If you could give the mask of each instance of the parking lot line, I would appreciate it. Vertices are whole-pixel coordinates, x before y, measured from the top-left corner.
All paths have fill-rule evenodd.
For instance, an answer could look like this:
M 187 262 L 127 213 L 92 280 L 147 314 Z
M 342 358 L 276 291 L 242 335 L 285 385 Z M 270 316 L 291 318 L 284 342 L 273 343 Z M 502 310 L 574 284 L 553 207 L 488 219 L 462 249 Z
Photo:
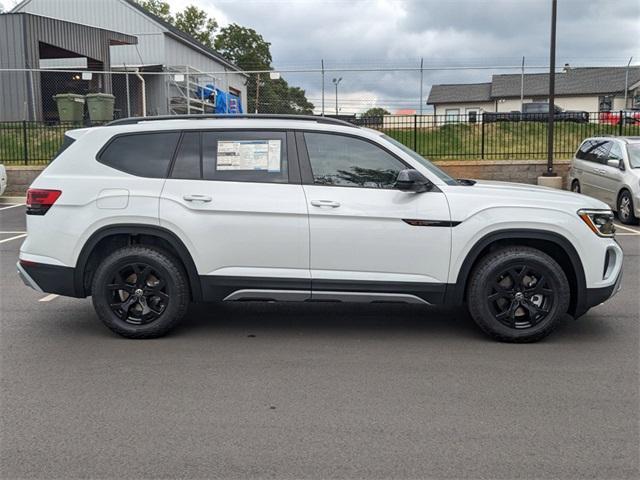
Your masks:
M 59 295 L 55 294 L 50 294 L 38 300 L 40 302 L 48 302 L 57 298 L 58 298 Z
M 631 228 L 618 224 L 616 224 L 616 228 L 620 228 L 627 231 L 631 232 L 635 234 L 640 235 L 640 231 L 635 229 Z
M 0 207 L 0 211 L 5 210 L 22 206 L 26 205 L 24 204 L 15 204 L 17 205 L 13 205 L 2 207 Z
M 25 234 L 28 232 L 24 231 L 0 231 L 0 235 L 5 234 Z
M 27 234 L 25 233 L 23 234 L 14 236 L 6 239 L 0 240 L 0 244 L 1 244 L 17 239 L 22 238 L 27 236 Z

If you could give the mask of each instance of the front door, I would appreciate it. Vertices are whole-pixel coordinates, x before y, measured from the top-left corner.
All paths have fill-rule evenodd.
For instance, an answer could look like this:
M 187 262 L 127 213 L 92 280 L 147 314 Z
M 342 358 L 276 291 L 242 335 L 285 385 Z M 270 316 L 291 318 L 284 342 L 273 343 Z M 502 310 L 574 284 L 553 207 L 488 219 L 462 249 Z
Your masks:
M 308 205 L 311 248 L 310 263 L 312 282 L 312 298 L 317 299 L 346 297 L 350 300 L 399 301 L 421 300 L 431 303 L 441 300 L 448 274 L 451 239 L 450 215 L 445 195 L 438 190 L 422 193 L 406 193 L 393 188 L 398 172 L 410 167 L 377 143 L 359 137 L 336 134 L 306 132 L 297 134 L 305 194 Z
M 287 291 L 292 292 L 284 299 L 305 300 L 310 294 L 308 213 L 298 171 L 293 136 L 281 131 L 188 131 L 183 134 L 170 175 L 165 184 L 160 201 L 160 223 L 179 235 L 191 252 L 201 279 L 205 300 L 238 299 L 282 299 Z

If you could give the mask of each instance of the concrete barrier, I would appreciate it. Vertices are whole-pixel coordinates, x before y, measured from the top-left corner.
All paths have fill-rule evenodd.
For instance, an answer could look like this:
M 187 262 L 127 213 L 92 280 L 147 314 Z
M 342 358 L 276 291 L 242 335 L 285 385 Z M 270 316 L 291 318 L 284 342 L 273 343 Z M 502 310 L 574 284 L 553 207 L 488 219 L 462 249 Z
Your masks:
M 433 162 L 454 178 L 469 178 L 473 179 L 506 181 L 520 183 L 536 184 L 538 179 L 546 170 L 546 160 L 455 160 L 453 161 L 437 161 Z M 44 168 L 44 166 L 6 166 L 8 181 L 8 185 L 4 196 L 24 196 L 28 187 Z M 567 177 L 570 164 L 570 160 L 559 160 L 554 162 L 556 173 L 563 178 L 563 185 L 567 186 Z

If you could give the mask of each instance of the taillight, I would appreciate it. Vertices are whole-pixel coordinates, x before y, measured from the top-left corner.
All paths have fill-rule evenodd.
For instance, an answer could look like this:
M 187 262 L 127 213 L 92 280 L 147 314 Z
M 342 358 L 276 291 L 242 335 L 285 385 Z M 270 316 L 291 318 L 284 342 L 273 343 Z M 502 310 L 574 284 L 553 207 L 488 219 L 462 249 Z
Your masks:
M 62 192 L 58 190 L 34 189 L 28 189 L 26 205 L 27 209 L 26 213 L 29 215 L 43 215 L 47 212 L 60 196 Z

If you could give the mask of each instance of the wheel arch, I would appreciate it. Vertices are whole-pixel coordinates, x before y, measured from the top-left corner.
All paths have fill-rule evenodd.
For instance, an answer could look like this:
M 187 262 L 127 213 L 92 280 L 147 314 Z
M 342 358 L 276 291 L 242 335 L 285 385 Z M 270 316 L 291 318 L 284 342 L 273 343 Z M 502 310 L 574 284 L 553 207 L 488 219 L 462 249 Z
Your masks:
M 532 229 L 506 229 L 489 233 L 478 240 L 468 252 L 461 266 L 455 283 L 448 285 L 446 295 L 446 303 L 457 304 L 463 304 L 466 298 L 468 280 L 474 267 L 484 254 L 503 246 L 524 245 L 536 248 L 548 254 L 558 262 L 565 272 L 569 281 L 571 290 L 571 297 L 569 313 L 577 317 L 585 312 L 586 283 L 584 269 L 580 258 L 575 248 L 567 238 L 555 232 Z
M 192 300 L 197 301 L 202 300 L 202 294 L 199 276 L 191 254 L 180 238 L 174 233 L 162 227 L 150 225 L 128 224 L 120 224 L 104 227 L 94 232 L 84 245 L 77 260 L 74 277 L 74 289 L 83 296 L 88 296 L 90 292 L 90 282 L 95 270 L 95 262 L 105 256 L 105 252 L 100 252 L 102 246 L 107 253 L 117 247 L 132 244 L 149 244 L 161 247 L 177 258 L 182 264 L 188 277 Z

